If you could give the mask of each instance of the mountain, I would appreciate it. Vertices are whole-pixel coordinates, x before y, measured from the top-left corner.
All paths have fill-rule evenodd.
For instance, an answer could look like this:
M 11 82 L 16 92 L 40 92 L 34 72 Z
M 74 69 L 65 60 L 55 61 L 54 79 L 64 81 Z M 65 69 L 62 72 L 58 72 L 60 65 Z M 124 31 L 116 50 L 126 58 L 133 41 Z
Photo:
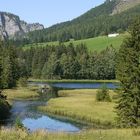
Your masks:
M 17 16 L 13 14 L 4 12 L 0 12 L 0 37 L 1 35 L 2 39 L 13 38 L 19 37 L 24 35 L 24 34 L 29 32 L 32 31 L 44 29 L 44 26 L 38 23 L 32 24 L 28 24 L 24 21 L 20 20 L 21 19 Z
M 90 10 L 84 14 L 76 18 L 71 21 L 69 21 L 54 25 L 51 27 L 38 31 L 30 32 L 28 35 L 30 42 L 43 42 L 58 41 L 62 42 L 67 41 L 70 39 L 74 39 L 77 40 L 95 37 L 101 35 L 105 35 L 110 33 L 126 31 L 130 25 L 136 18 L 140 17 L 140 0 L 106 0 L 104 3 Z

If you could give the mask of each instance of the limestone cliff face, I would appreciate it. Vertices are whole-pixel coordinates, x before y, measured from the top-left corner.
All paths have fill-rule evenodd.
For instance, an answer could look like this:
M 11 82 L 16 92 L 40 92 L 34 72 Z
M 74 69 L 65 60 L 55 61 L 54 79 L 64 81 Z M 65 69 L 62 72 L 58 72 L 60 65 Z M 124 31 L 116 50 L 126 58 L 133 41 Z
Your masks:
M 24 34 L 27 33 L 31 31 L 38 30 L 40 30 L 44 28 L 44 26 L 38 23 L 32 24 L 28 24 L 24 21 L 21 21 L 19 17 L 13 14 L 4 12 L 0 12 L 0 37 L 1 35 L 2 39 L 7 38 L 14 38 L 22 36 L 26 35 Z
M 112 13 L 112 15 L 120 13 L 128 9 L 132 8 L 137 5 L 140 4 L 140 0 L 115 0 L 116 1 L 116 5 Z M 113 1 L 113 0 L 109 0 L 112 1 Z

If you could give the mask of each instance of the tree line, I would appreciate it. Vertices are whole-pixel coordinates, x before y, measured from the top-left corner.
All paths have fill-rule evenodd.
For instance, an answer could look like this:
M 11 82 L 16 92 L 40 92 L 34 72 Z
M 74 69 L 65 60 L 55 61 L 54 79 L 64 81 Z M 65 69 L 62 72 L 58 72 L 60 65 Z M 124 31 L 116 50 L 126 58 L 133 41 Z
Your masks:
M 21 60 L 25 60 L 26 74 L 27 72 L 29 77 L 30 76 L 34 78 L 53 79 L 115 79 L 115 60 L 117 52 L 116 51 L 112 46 L 108 47 L 104 50 L 99 53 L 95 52 L 89 52 L 85 44 L 80 44 L 76 46 L 75 47 L 73 43 L 71 43 L 67 46 L 63 45 L 65 44 L 60 44 L 57 46 L 48 46 L 44 47 L 34 48 L 27 49 L 23 51 L 21 50 L 19 54 L 21 58 Z

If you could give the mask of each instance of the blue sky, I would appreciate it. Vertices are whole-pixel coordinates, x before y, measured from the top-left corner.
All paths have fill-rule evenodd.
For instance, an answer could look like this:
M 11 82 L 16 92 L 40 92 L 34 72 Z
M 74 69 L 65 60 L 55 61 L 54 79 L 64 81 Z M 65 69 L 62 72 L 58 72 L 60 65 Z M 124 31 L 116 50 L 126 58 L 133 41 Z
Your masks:
M 4 11 L 13 13 L 18 15 L 21 19 L 26 21 L 29 23 L 37 22 L 41 23 L 46 27 L 50 26 L 54 24 L 69 20 L 70 20 L 79 16 L 88 10 L 104 2 L 106 0 L 0 0 L 0 11 Z

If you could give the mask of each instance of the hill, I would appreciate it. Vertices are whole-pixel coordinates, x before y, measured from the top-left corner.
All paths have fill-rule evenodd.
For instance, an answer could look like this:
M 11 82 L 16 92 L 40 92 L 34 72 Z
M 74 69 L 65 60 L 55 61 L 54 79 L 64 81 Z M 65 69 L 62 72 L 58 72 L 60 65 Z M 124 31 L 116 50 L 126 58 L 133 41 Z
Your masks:
M 99 52 L 103 50 L 107 47 L 111 45 L 118 50 L 123 41 L 123 39 L 128 35 L 124 34 L 121 34 L 123 35 L 120 35 L 116 37 L 110 38 L 106 36 L 101 36 L 93 38 L 86 39 L 80 40 L 75 40 L 77 41 L 72 40 L 68 42 L 64 42 L 65 45 L 68 45 L 69 43 L 73 43 L 75 46 L 82 43 L 86 45 L 87 46 L 89 51 L 95 51 Z M 24 46 L 24 49 L 28 49 L 32 47 L 47 47 L 49 45 L 57 45 L 60 43 L 57 41 L 53 42 L 45 43 L 39 43 L 29 44 Z
M 69 39 L 79 40 L 82 39 L 91 38 L 96 37 L 102 35 L 106 35 L 110 33 L 118 32 L 121 33 L 127 30 L 129 26 L 133 21 L 135 19 L 139 17 L 140 17 L 140 0 L 108 0 L 101 5 L 90 10 L 84 14 L 75 19 L 63 23 L 57 24 L 49 28 L 44 29 L 39 31 L 31 32 L 28 34 L 29 42 L 43 42 L 58 41 L 62 42 L 69 41 Z

